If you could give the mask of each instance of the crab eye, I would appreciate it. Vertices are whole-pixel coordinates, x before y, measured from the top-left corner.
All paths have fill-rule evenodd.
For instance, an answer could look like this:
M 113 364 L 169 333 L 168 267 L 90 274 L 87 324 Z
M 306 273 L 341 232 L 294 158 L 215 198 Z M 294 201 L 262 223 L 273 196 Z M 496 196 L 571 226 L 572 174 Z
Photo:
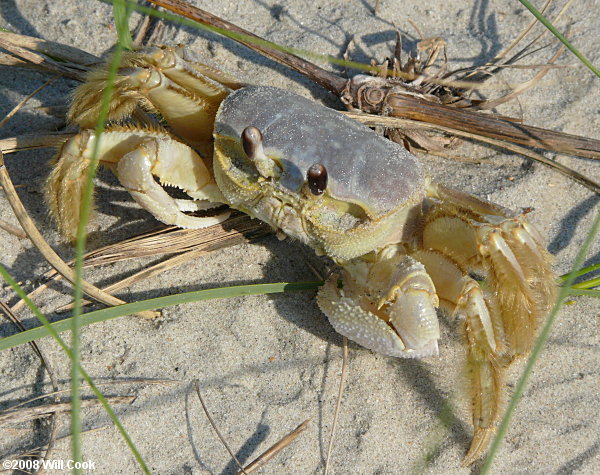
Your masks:
M 243 148 L 246 154 L 251 160 L 255 160 L 259 155 L 262 155 L 262 139 L 263 139 L 261 131 L 257 127 L 253 126 L 247 126 L 243 131 L 241 135 L 242 142 Z
M 263 147 L 263 137 L 261 132 L 256 126 L 248 126 L 242 131 L 241 140 L 244 151 L 249 159 L 254 163 L 259 174 L 265 178 L 277 178 L 281 175 L 281 171 L 279 165 L 265 154 Z
M 322 195 L 325 191 L 327 187 L 328 176 L 326 168 L 321 163 L 315 163 L 308 169 L 307 174 L 307 180 L 308 186 L 312 194 L 318 196 Z

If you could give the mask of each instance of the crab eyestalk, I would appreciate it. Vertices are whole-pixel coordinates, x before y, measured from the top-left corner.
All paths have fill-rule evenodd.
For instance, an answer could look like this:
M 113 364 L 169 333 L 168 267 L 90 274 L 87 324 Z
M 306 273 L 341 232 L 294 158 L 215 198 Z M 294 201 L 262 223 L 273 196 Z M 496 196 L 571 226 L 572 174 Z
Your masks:
M 261 132 L 256 126 L 248 126 L 242 131 L 241 138 L 243 149 L 249 159 L 253 161 L 260 175 L 265 178 L 279 177 L 281 173 L 277 163 L 266 155 L 263 148 L 263 137 Z

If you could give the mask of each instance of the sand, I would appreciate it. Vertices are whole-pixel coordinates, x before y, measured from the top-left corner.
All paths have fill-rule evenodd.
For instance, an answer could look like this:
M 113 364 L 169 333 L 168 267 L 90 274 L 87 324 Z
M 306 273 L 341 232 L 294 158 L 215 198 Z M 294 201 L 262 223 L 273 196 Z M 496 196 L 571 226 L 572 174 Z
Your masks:
M 213 301 L 167 308 L 156 322 L 128 317 L 86 327 L 82 332 L 82 364 L 108 396 L 136 396 L 132 403 L 113 406 L 153 474 L 235 473 L 235 466 L 214 433 L 195 394 L 192 381 L 198 380 L 205 400 L 218 427 L 241 461 L 247 463 L 307 418 L 312 418 L 308 431 L 264 468 L 262 473 L 321 473 L 332 426 L 341 365 L 342 342 L 315 304 L 314 291 Z M 408 473 L 468 473 L 477 469 L 460 468 L 472 431 L 462 374 L 464 352 L 456 327 L 444 319 L 439 357 L 418 361 L 387 358 L 350 344 L 349 370 L 329 473 L 385 474 Z M 353 61 L 387 57 L 393 48 L 395 27 L 408 36 L 404 48 L 414 47 L 416 36 L 411 20 L 427 35 L 446 39 L 451 67 L 484 63 L 509 44 L 530 21 L 530 15 L 516 2 L 380 2 L 379 16 L 373 16 L 373 2 L 332 0 L 267 2 L 196 2 L 199 6 L 273 41 L 340 58 L 347 48 Z M 589 298 L 575 298 L 560 314 L 494 464 L 494 473 L 600 473 L 599 439 L 600 369 L 599 303 Z M 591 192 L 551 170 L 499 150 L 478 151 L 484 162 L 476 165 L 435 158 L 424 160 L 434 177 L 515 210 L 532 209 L 529 216 L 547 241 L 559 275 L 569 270 L 597 209 L 598 199 Z M 326 272 L 328 262 L 300 245 L 270 237 L 257 243 L 221 250 L 124 290 L 117 295 L 128 301 L 198 289 L 245 283 L 313 280 L 312 266 Z M 536 126 L 598 138 L 598 79 L 567 54 L 559 61 L 568 67 L 550 72 L 539 86 L 497 111 Z M 4 0 L 0 6 L 0 25 L 13 31 L 75 46 L 102 56 L 116 40 L 110 5 L 89 1 Z M 340 101 L 305 78 L 217 35 L 169 24 L 156 41 L 183 44 L 241 79 L 285 88 L 339 109 Z M 90 247 L 98 247 L 159 226 L 152 217 L 138 207 L 107 172 L 98 180 L 98 208 L 90 236 Z M 7 166 L 25 206 L 50 243 L 65 259 L 73 256 L 70 247 L 61 242 L 48 216 L 40 189 L 53 151 L 42 150 L 6 156 Z M 83 411 L 83 459 L 96 463 L 92 473 L 140 473 L 140 467 L 101 408 Z M 0 410 L 52 390 L 45 373 L 29 346 L 24 346 L 0 353 Z M 63 107 L 75 81 L 60 80 L 36 96 L 0 133 L 2 137 L 61 128 L 63 119 L 40 109 L 41 105 Z M 30 291 L 49 266 L 30 243 L 0 231 L 0 262 Z M 600 20 L 592 0 L 575 2 L 563 22 L 572 25 L 573 42 L 596 66 L 600 61 L 596 38 Z M 49 426 L 44 421 L 0 427 L 0 458 L 11 458 L 47 441 Z M 3 67 L 0 71 L 0 118 L 49 77 L 44 74 Z M 86 275 L 91 282 L 104 286 L 157 260 L 147 259 L 96 268 Z M 68 387 L 69 369 L 67 359 L 52 339 L 38 342 L 63 388 Z M 58 282 L 36 302 L 53 321 L 65 317 L 52 311 L 69 300 L 69 286 Z M 70 460 L 68 416 L 61 414 L 52 459 Z M 594 161 L 558 156 L 557 160 L 599 181 L 600 171 Z M 534 75 L 533 71 L 505 70 L 496 84 L 513 85 Z M 0 220 L 17 223 L 2 194 Z M 585 262 L 600 262 L 600 246 L 596 242 Z M 439 421 L 449 402 L 452 409 L 449 430 Z M 0 336 L 14 334 L 15 328 L 5 321 L 0 324 Z M 516 364 L 509 373 L 508 384 L 512 388 L 521 369 Z M 529 61 L 540 64 L 553 53 L 546 49 Z M 0 296 L 7 303 L 16 299 L 5 285 Z M 138 379 L 173 380 L 170 384 L 138 383 Z M 31 314 L 21 313 L 25 326 L 38 324 Z M 140 17 L 132 16 L 131 27 L 139 25 Z M 468 147 L 457 153 L 472 156 Z

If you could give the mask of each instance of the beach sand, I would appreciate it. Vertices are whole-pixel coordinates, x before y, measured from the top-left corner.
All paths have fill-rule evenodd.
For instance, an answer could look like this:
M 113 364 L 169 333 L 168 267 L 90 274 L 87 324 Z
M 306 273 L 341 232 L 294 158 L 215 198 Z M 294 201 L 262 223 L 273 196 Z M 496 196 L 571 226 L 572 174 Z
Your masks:
M 315 291 L 208 301 L 164 309 L 154 322 L 131 316 L 85 327 L 82 331 L 82 364 L 107 396 L 135 396 L 134 402 L 113 406 L 151 471 L 159 474 L 234 473 L 237 469 L 206 418 L 192 385 L 197 379 L 213 419 L 239 459 L 246 464 L 303 421 L 313 418 L 306 432 L 261 470 L 267 474 L 321 473 L 331 432 L 342 361 L 342 341 L 315 304 Z M 439 358 L 404 360 L 381 356 L 349 343 L 349 369 L 330 466 L 331 474 L 476 473 L 478 469 L 460 467 L 473 433 L 463 373 L 464 351 L 456 324 L 443 318 Z M 481 2 L 380 2 L 378 17 L 373 14 L 374 1 L 261 1 L 194 2 L 201 7 L 274 42 L 340 58 L 347 49 L 351 60 L 364 62 L 392 54 L 396 28 L 405 34 L 404 49 L 412 49 L 419 38 L 409 19 L 426 35 L 446 39 L 450 68 L 485 63 L 506 46 L 530 23 L 531 15 L 515 1 Z M 562 309 L 494 463 L 493 474 L 600 473 L 600 353 L 599 302 L 590 298 L 575 298 Z M 455 153 L 482 158 L 480 165 L 433 157 L 423 159 L 433 177 L 515 210 L 532 209 L 528 216 L 546 239 L 558 274 L 568 272 L 598 210 L 598 198 L 585 188 L 547 168 L 501 150 L 464 147 Z M 118 292 L 120 298 L 131 301 L 199 289 L 250 283 L 315 280 L 311 266 L 326 273 L 328 262 L 300 244 L 269 237 L 255 243 L 223 249 Z M 570 66 L 552 71 L 537 86 L 497 111 L 532 125 L 599 139 L 598 79 L 567 53 L 558 62 Z M 115 43 L 111 6 L 94 1 L 4 0 L 0 6 L 0 25 L 15 32 L 65 43 L 101 56 Z M 183 44 L 212 63 L 246 81 L 285 88 L 341 110 L 338 99 L 304 77 L 212 33 L 168 23 L 155 41 Z M 89 246 L 93 249 L 160 226 L 149 214 L 139 208 L 108 172 L 102 172 L 98 178 L 97 211 L 90 229 Z M 26 207 L 50 244 L 67 260 L 73 256 L 72 248 L 61 242 L 49 218 L 41 191 L 52 150 L 36 150 L 5 156 L 6 165 Z M 83 409 L 83 457 L 96 465 L 88 474 L 141 473 L 132 453 L 101 408 Z M 0 410 L 51 391 L 47 375 L 28 345 L 0 353 Z M 64 121 L 39 107 L 64 106 L 76 81 L 59 80 L 36 96 L 0 132 L 2 137 L 61 128 Z M 49 266 L 30 242 L 0 231 L 0 262 L 30 291 Z M 572 24 L 572 41 L 597 66 L 600 62 L 597 42 L 600 18 L 592 0 L 575 2 L 560 25 Z M 0 458 L 9 458 L 48 442 L 49 426 L 43 421 L 0 426 Z M 46 74 L 5 67 L 0 69 L 0 118 L 50 77 Z M 87 279 L 101 287 L 158 261 L 158 257 L 119 263 L 86 271 Z M 52 311 L 70 300 L 70 286 L 59 280 L 35 302 L 53 321 L 65 317 Z M 69 361 L 51 338 L 38 342 L 62 388 L 68 388 Z M 57 439 L 49 459 L 70 459 L 68 414 L 57 417 Z M 559 155 L 556 160 L 600 181 L 598 162 Z M 499 72 L 495 86 L 514 86 L 536 74 L 530 70 L 508 69 Z M 543 63 L 556 48 L 548 34 L 541 43 L 553 45 L 525 62 Z M 0 193 L 0 219 L 17 224 L 5 197 Z M 517 363 L 508 371 L 507 386 L 513 387 L 523 366 Z M 600 262 L 600 245 L 596 241 L 585 263 Z M 0 292 L 3 302 L 15 303 L 14 294 L 5 284 Z M 0 337 L 15 333 L 15 328 L 4 320 L 0 325 Z M 38 325 L 31 313 L 19 313 L 27 327 Z M 136 379 L 172 381 L 162 384 L 136 383 Z M 142 20 L 134 13 L 130 25 L 137 26 Z M 483 90 L 489 98 L 499 90 Z M 324 65 L 340 75 L 341 68 Z

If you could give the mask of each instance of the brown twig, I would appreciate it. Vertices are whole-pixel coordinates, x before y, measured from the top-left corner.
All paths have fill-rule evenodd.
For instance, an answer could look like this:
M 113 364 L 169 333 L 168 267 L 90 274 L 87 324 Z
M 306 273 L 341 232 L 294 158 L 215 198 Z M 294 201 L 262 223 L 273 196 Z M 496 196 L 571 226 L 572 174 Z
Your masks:
M 565 153 L 586 158 L 600 159 L 600 140 L 592 139 L 525 125 L 518 124 L 474 111 L 467 111 L 429 102 L 415 95 L 394 95 L 393 116 L 420 122 L 440 125 L 490 138 L 555 152 Z M 304 75 L 338 96 L 342 95 L 348 83 L 344 79 L 292 54 L 268 46 L 269 42 L 229 22 L 180 0 L 148 0 L 153 4 L 203 24 L 218 28 L 235 34 L 231 38 L 248 47 Z
M 309 418 L 302 423 L 295 429 L 277 442 L 260 455 L 257 458 L 244 468 L 245 472 L 241 471 L 237 472 L 236 475 L 240 475 L 244 473 L 250 473 L 262 467 L 276 455 L 289 445 L 303 432 L 308 428 L 311 418 Z
M 421 126 L 483 142 L 509 150 L 525 156 L 541 163 L 570 178 L 578 182 L 595 193 L 600 195 L 600 184 L 589 178 L 565 166 L 560 163 L 549 159 L 540 154 L 534 152 L 521 146 L 495 139 L 485 137 L 472 133 L 435 124 L 420 124 Z M 346 115 L 366 125 L 373 126 L 380 126 L 392 128 L 409 125 L 414 127 L 414 123 L 406 119 L 394 117 L 384 117 L 376 115 L 351 112 L 347 112 Z

